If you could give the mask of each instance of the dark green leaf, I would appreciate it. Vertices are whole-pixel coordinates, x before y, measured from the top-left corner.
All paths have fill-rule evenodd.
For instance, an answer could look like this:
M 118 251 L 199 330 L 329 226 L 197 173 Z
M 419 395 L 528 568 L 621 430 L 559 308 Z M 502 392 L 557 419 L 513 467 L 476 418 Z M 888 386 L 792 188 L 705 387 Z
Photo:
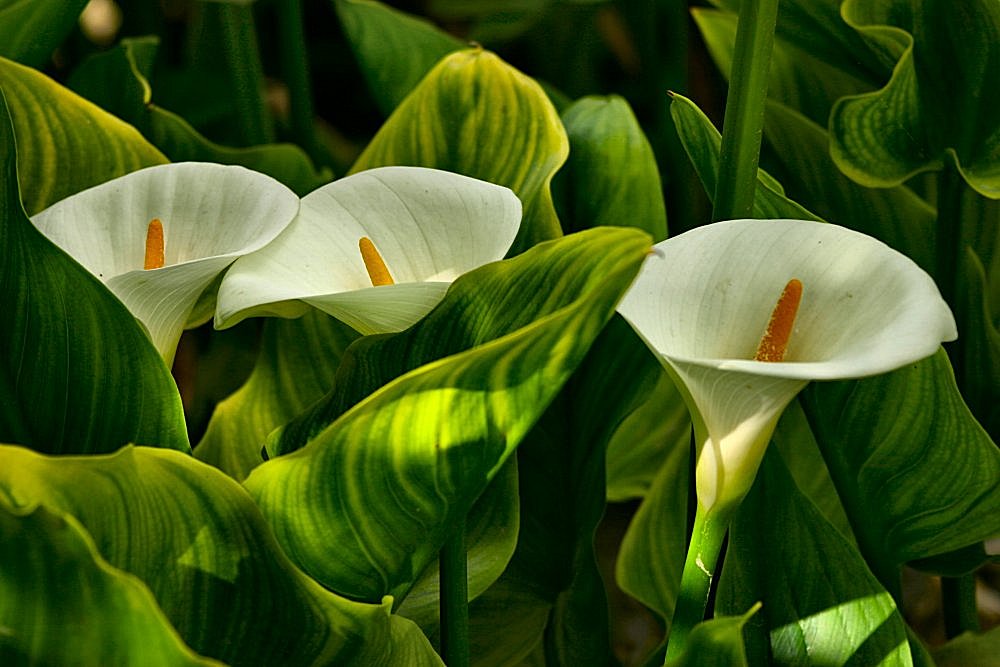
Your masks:
M 752 606 L 743 616 L 717 617 L 699 624 L 693 629 L 683 653 L 674 660 L 669 661 L 666 667 L 747 667 L 748 663 L 743 638 L 743 628 L 752 617 L 758 613 L 760 604 Z
M 978 667 L 1000 667 L 1000 626 L 981 634 L 966 633 L 933 650 L 934 661 L 938 667 L 966 667 L 974 665 Z
M 466 46 L 462 41 L 449 35 L 424 19 L 409 15 L 380 3 L 367 0 L 334 0 L 334 4 L 344 32 L 350 43 L 373 96 L 380 109 L 387 116 L 394 110 L 435 64 L 445 56 Z
M 656 243 L 667 237 L 667 219 L 658 167 L 650 145 L 628 103 L 623 98 L 612 96 L 607 98 L 589 97 L 579 100 L 561 113 L 570 144 L 569 159 L 554 183 L 554 187 L 562 186 L 564 207 L 561 216 L 565 233 L 597 226 L 630 226 L 642 229 L 651 235 Z
M 768 451 L 753 487 L 733 520 L 717 602 L 717 611 L 732 613 L 758 601 L 764 603 L 761 612 L 747 625 L 750 664 L 815 664 L 912 665 L 905 624 L 890 594 L 879 584 L 857 552 L 798 489 L 776 451 Z
M 19 154 L 31 148 L 16 144 L 4 97 L 0 92 L 0 266 L 0 308 L 5 320 L 0 332 L 0 442 L 16 443 L 52 453 L 84 453 L 107 452 L 131 442 L 188 450 L 189 446 L 179 394 L 166 366 L 133 316 L 96 278 L 45 238 L 28 220 L 20 200 L 17 163 Z M 17 78 L 4 79 L 5 87 Z
M 28 2 L 21 0 L 0 0 L 0 56 L 34 67 L 41 67 L 51 58 L 55 50 L 75 26 L 87 0 L 32 0 Z

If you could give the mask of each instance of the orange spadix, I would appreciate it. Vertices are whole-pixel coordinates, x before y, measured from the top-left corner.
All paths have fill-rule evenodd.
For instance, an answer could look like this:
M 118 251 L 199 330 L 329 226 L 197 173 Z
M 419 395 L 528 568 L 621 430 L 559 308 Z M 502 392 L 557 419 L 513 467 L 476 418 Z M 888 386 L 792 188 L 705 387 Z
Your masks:
M 144 270 L 155 269 L 163 267 L 165 263 L 164 254 L 164 237 L 162 223 L 158 218 L 154 218 L 148 225 L 145 246 Z
M 367 237 L 361 237 L 359 241 L 359 248 L 367 271 L 373 286 L 392 285 L 394 281 L 384 261 L 372 241 Z
M 793 278 L 787 283 L 778 300 L 772 313 L 768 324 L 757 349 L 754 360 L 769 362 L 779 362 L 783 360 L 800 303 L 803 289 L 802 283 L 797 279 Z

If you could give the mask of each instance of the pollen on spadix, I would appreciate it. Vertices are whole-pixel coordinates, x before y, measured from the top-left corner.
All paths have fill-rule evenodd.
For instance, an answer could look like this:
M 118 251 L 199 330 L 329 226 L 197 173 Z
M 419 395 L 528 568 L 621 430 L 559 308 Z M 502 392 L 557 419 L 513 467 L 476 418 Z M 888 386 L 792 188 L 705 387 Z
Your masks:
M 754 360 L 768 362 L 779 362 L 783 360 L 791 335 L 802 295 L 803 287 L 799 280 L 793 278 L 787 283 L 774 308 L 767 326 L 758 346 Z
M 162 224 L 158 218 L 155 218 L 148 224 L 145 245 L 145 251 L 144 268 L 145 270 L 162 268 L 165 264 L 164 253 L 164 236 Z
M 367 237 L 361 237 L 359 240 L 359 248 L 367 271 L 373 286 L 392 285 L 394 281 L 384 261 L 372 241 Z

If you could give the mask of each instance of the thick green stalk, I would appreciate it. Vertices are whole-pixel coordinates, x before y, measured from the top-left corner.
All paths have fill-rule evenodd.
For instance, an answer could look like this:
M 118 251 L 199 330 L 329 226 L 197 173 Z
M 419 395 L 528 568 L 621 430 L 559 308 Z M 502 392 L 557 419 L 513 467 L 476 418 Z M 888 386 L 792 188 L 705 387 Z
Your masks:
M 681 655 L 685 648 L 692 630 L 704 620 L 711 585 L 731 516 L 731 511 L 707 514 L 699 503 L 695 519 L 694 527 L 683 570 L 680 588 L 669 634 L 665 664 Z
M 440 582 L 440 603 L 441 655 L 447 667 L 468 667 L 470 660 L 467 557 L 465 539 L 465 521 L 464 516 L 441 549 L 439 560 Z
M 278 7 L 278 17 L 280 41 L 280 54 L 283 79 L 288 87 L 290 99 L 290 121 L 293 140 L 304 148 L 315 163 L 323 161 L 316 137 L 309 66 L 303 23 L 302 0 L 282 0 Z
M 976 582 L 973 573 L 959 577 L 942 577 L 942 604 L 946 636 L 951 639 L 967 632 L 979 633 L 982 629 L 979 620 L 976 599 Z
M 756 185 L 767 87 L 778 5 L 778 0 L 741 0 L 733 64 L 729 84 L 722 138 L 718 180 L 714 199 L 713 220 L 719 220 L 751 217 Z
M 247 145 L 272 143 L 274 139 L 273 125 L 264 103 L 263 92 L 263 72 L 257 42 L 252 6 L 229 3 L 210 3 L 206 8 L 210 7 L 219 12 L 223 46 L 227 67 L 234 87 L 235 97 L 234 102 L 242 138 Z

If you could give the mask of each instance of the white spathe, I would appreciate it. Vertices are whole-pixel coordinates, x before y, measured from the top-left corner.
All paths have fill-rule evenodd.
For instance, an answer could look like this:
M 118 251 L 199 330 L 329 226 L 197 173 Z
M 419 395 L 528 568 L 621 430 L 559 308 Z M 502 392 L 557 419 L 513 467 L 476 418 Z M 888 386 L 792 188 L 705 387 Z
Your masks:
M 273 178 L 241 167 L 206 163 L 185 162 L 161 165 L 139 170 L 68 197 L 31 218 L 38 229 L 108 286 L 144 326 L 164 361 L 170 366 L 182 331 L 208 320 L 214 310 L 214 294 L 205 291 L 236 258 L 266 246 L 294 219 L 300 205 L 298 196 Z M 164 231 L 164 267 L 156 269 L 143 270 L 147 227 L 154 217 L 161 221 Z
M 696 481 L 699 503 L 706 512 L 733 506 L 748 492 L 775 426 L 784 408 L 809 381 L 859 378 L 887 372 L 934 354 L 942 342 L 957 338 L 955 321 L 932 279 L 911 260 L 877 240 L 836 225 L 800 220 L 731 220 L 704 226 L 657 244 L 618 309 L 658 356 L 676 381 L 692 414 L 698 451 Z M 793 277 L 803 282 L 803 297 L 783 362 L 765 362 L 752 360 L 783 286 Z
M 451 282 L 461 274 L 492 261 L 502 259 L 519 231 L 522 204 L 508 188 L 449 172 L 417 167 L 384 167 L 354 174 L 319 188 L 302 199 L 299 216 L 272 244 L 257 252 L 239 259 L 226 275 L 220 287 L 215 322 L 218 328 L 230 327 L 246 317 L 263 315 L 295 317 L 304 313 L 308 304 L 324 311 L 365 334 L 398 331 L 407 328 L 429 312 L 442 299 Z M 396 284 L 373 287 L 357 244 L 362 236 L 372 239 Z

